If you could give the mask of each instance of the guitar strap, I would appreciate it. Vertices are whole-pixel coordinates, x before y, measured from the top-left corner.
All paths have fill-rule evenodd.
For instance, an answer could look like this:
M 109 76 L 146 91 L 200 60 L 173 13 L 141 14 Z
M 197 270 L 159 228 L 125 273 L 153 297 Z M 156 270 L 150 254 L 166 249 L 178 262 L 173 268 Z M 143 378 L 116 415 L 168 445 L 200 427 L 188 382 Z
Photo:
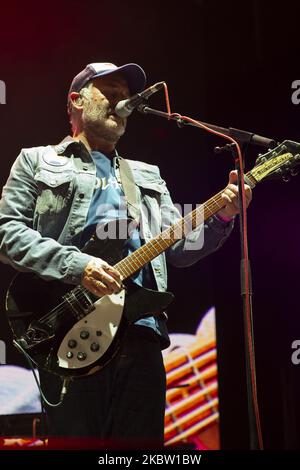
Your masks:
M 127 204 L 128 215 L 138 223 L 140 216 L 139 199 L 136 185 L 134 179 L 132 171 L 129 164 L 126 160 L 119 156 L 118 156 L 116 160 L 116 173 L 119 169 L 120 180 L 124 193 Z

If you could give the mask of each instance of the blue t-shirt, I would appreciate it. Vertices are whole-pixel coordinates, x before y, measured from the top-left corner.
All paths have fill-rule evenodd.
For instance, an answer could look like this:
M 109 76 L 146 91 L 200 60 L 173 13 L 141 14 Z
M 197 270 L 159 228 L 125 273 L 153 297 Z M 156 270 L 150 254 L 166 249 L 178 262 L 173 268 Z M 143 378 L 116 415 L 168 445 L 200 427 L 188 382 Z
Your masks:
M 113 159 L 98 151 L 92 151 L 91 154 L 96 167 L 96 185 L 90 205 L 85 225 L 81 239 L 81 247 L 91 238 L 95 230 L 99 238 L 108 236 L 105 230 L 106 222 L 122 219 L 127 219 L 127 207 L 124 193 L 116 177 L 113 163 Z M 134 282 L 144 287 L 155 288 L 155 281 L 152 270 L 151 265 L 147 264 L 144 268 L 137 272 L 133 277 Z M 139 248 L 142 244 L 138 227 L 130 233 L 130 237 L 124 245 L 124 257 Z M 155 319 L 153 317 L 149 317 L 136 322 L 139 324 L 152 327 L 158 332 Z
M 122 219 L 127 220 L 127 207 L 124 193 L 116 177 L 113 163 L 113 159 L 97 151 L 92 151 L 91 154 L 96 166 L 96 184 L 93 196 L 90 205 L 85 225 L 81 239 L 81 246 L 84 246 L 96 230 L 98 238 L 110 236 L 105 229 L 107 222 Z M 133 276 L 133 280 L 139 285 L 150 288 L 154 288 L 155 283 L 150 264 L 148 264 Z M 124 246 L 123 258 L 137 249 L 142 245 L 138 227 L 131 234 Z M 116 235 L 112 224 L 112 236 Z

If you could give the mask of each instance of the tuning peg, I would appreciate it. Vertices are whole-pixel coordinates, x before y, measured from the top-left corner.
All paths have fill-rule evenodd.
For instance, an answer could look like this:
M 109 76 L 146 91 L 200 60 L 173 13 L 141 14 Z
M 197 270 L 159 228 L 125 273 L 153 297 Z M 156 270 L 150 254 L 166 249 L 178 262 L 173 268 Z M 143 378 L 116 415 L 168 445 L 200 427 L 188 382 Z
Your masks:
M 291 178 L 290 179 L 290 175 L 286 174 L 282 176 L 283 181 L 285 182 L 289 182 Z
M 267 159 L 264 155 L 263 157 L 261 153 L 256 160 L 256 165 L 264 163 L 268 160 Z
M 298 170 L 294 169 L 290 169 L 292 170 L 290 172 L 291 176 L 296 176 L 298 174 Z

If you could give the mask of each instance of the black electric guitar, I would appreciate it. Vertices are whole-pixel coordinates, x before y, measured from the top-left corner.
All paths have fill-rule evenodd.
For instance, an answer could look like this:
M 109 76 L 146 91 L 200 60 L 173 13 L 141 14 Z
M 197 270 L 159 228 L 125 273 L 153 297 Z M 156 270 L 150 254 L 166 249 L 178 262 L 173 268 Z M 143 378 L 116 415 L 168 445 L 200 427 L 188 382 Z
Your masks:
M 45 282 L 35 274 L 19 273 L 12 282 L 6 295 L 6 309 L 10 325 L 13 330 L 15 345 L 29 355 L 34 365 L 64 377 L 76 377 L 94 373 L 104 367 L 117 352 L 128 325 L 147 315 L 158 315 L 173 300 L 173 294 L 166 292 L 160 292 L 139 287 L 130 280 L 131 276 L 152 260 L 171 246 L 180 238 L 185 236 L 187 232 L 218 212 L 225 204 L 221 196 L 223 190 L 186 216 L 128 256 L 122 259 L 123 247 L 126 239 L 112 239 L 100 240 L 93 236 L 84 251 L 105 260 L 119 271 L 123 278 L 125 287 L 121 292 L 97 298 L 82 286 L 72 286 L 56 281 Z M 252 189 L 261 181 L 267 178 L 277 176 L 285 178 L 290 174 L 295 174 L 294 168 L 300 164 L 300 144 L 290 141 L 285 141 L 279 146 L 258 158 L 255 167 L 245 175 L 245 180 Z

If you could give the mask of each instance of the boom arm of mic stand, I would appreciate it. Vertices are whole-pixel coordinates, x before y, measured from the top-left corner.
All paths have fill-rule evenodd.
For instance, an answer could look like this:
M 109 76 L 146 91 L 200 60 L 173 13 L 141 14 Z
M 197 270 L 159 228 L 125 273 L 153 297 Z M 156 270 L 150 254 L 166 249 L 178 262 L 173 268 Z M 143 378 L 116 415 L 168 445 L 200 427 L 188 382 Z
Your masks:
M 210 124 L 202 121 L 198 121 L 198 122 L 215 131 L 229 136 L 236 140 L 241 144 L 251 144 L 268 148 L 273 148 L 279 144 L 273 139 L 267 138 L 250 132 L 233 128 L 226 128 Z M 175 113 L 170 115 L 168 113 L 148 107 L 146 104 L 142 104 L 137 107 L 138 111 L 144 114 L 150 114 L 165 118 L 169 120 L 175 120 L 180 128 L 186 125 L 195 126 L 193 123 L 183 120 L 180 115 Z

